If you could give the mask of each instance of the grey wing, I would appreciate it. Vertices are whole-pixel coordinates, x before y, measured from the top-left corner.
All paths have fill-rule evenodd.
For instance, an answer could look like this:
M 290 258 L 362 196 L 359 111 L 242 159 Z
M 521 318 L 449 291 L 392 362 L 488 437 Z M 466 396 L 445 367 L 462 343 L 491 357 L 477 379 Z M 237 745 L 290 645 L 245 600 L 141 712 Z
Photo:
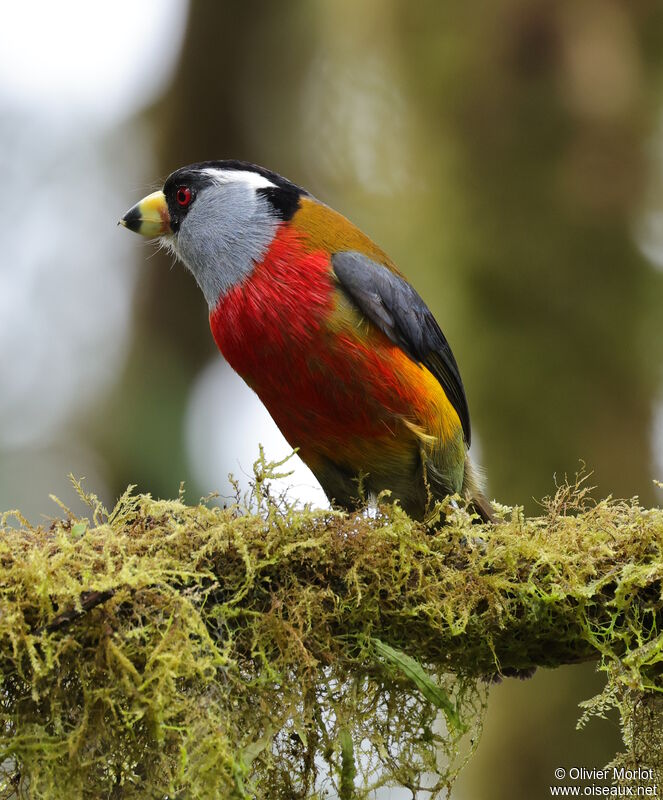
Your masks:
M 436 377 L 459 416 L 468 448 L 471 440 L 471 432 L 468 406 L 458 366 L 448 342 L 433 315 L 417 292 L 400 276 L 381 264 L 356 251 L 333 253 L 331 260 L 332 266 L 341 287 L 364 315 L 415 361 L 422 364 Z

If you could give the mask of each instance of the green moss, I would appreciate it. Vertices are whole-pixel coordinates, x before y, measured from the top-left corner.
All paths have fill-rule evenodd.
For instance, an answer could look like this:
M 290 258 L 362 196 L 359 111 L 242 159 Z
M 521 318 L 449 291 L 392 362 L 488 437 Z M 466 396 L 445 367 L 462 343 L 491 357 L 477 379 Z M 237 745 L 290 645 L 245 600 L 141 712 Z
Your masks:
M 366 798 L 370 788 L 387 784 L 417 789 L 424 775 L 433 796 L 448 786 L 477 743 L 490 675 L 595 658 L 607 674 L 606 692 L 589 703 L 584 716 L 617 706 L 622 715 L 626 749 L 619 763 L 652 765 L 660 752 L 661 708 L 663 511 L 642 509 L 636 500 L 592 502 L 581 480 L 559 488 L 538 518 L 525 519 L 519 509 L 499 507 L 501 522 L 492 528 L 475 524 L 467 512 L 449 502 L 439 506 L 429 527 L 412 521 L 397 507 L 382 504 L 376 517 L 295 508 L 270 494 L 269 483 L 281 466 L 260 459 L 252 497 L 227 509 L 156 500 L 129 490 L 110 513 L 78 487 L 90 510 L 89 519 L 76 519 L 67 511 L 48 527 L 33 527 L 18 515 L 5 515 L 0 543 L 0 661 L 2 677 L 0 751 L 4 797 L 59 798 L 72 797 L 321 798 L 333 788 L 343 798 Z

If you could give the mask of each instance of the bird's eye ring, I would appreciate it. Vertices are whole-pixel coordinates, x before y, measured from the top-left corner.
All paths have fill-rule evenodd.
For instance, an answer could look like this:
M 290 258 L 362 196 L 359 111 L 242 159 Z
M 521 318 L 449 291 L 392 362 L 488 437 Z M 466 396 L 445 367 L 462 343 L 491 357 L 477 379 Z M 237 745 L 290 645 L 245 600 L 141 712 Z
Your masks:
M 192 197 L 191 191 L 188 187 L 182 186 L 177 189 L 176 196 L 176 200 L 178 204 L 182 207 L 188 206 L 191 201 Z

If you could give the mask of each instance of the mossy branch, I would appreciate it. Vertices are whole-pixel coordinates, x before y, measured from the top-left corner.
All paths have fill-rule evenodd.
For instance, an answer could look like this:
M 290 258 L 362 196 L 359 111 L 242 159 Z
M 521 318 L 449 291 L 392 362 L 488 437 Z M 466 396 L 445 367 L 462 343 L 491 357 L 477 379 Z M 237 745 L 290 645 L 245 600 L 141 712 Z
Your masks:
M 375 516 L 296 509 L 270 494 L 269 483 L 278 466 L 257 462 L 252 514 L 238 504 L 226 509 L 157 500 L 128 491 L 109 514 L 93 496 L 80 492 L 92 509 L 91 520 L 66 517 L 40 528 L 5 516 L 0 544 L 0 663 L 3 679 L 0 755 L 6 770 L 3 796 L 58 797 L 208 797 L 315 798 L 333 786 L 340 798 L 360 798 L 379 785 L 398 784 L 417 791 L 425 774 L 431 796 L 447 787 L 476 739 L 488 685 L 482 678 L 596 658 L 608 675 L 606 691 L 589 706 L 601 714 L 609 705 L 621 710 L 627 746 L 623 764 L 645 757 L 653 767 L 660 751 L 662 634 L 663 510 L 641 508 L 636 500 L 592 502 L 581 480 L 560 487 L 538 517 L 526 519 L 520 509 L 499 507 L 500 523 L 483 527 L 450 501 L 438 507 L 429 526 L 413 522 L 397 507 L 382 505 Z M 636 721 L 653 716 L 657 723 L 646 730 Z

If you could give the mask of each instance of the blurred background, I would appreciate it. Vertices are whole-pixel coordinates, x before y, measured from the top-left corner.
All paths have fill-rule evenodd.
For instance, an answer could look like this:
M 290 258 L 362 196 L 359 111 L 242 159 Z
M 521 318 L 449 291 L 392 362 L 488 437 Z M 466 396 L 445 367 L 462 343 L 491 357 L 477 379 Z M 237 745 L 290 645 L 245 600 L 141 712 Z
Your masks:
M 190 502 L 213 490 L 228 496 L 227 472 L 245 481 L 261 441 L 274 459 L 289 451 L 256 399 L 218 356 L 208 329 L 206 305 L 191 276 L 151 245 L 115 226 L 123 212 L 179 166 L 203 159 L 238 158 L 260 163 L 291 178 L 356 222 L 387 250 L 430 305 L 454 348 L 468 393 L 476 442 L 472 450 L 486 468 L 490 496 L 533 512 L 555 482 L 586 462 L 600 495 L 639 496 L 646 505 L 662 501 L 651 479 L 663 477 L 663 9 L 655 1 L 479 0 L 447 5 L 431 0 L 312 0 L 212 2 L 176 0 L 41 3 L 26 1 L 5 7 L 0 35 L 0 201 L 4 256 L 0 265 L 0 509 L 19 508 L 34 522 L 56 512 L 48 493 L 74 504 L 68 472 L 80 477 L 109 504 L 129 484 L 171 498 L 184 480 Z M 480 750 L 454 789 L 455 798 L 545 798 L 556 766 L 602 767 L 620 745 L 616 721 L 596 722 L 576 733 L 577 703 L 597 692 L 603 681 L 589 666 L 539 672 L 530 682 L 507 681 L 493 689 Z M 322 504 L 325 499 L 308 470 L 299 466 L 290 481 L 292 496 Z

